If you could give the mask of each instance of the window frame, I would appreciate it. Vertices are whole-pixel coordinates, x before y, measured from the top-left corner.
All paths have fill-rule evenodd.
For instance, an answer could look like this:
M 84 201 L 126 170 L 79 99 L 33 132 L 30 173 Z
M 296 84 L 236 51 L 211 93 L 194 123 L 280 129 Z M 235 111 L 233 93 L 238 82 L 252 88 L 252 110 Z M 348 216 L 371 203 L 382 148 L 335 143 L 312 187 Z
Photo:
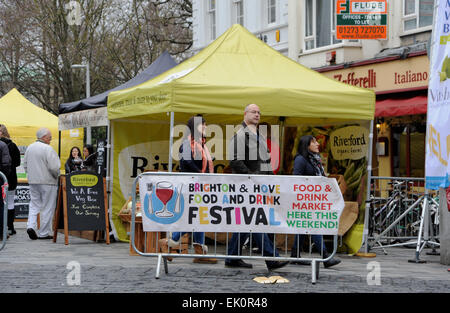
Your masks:
M 433 1 L 432 17 L 432 21 L 430 25 L 422 26 L 420 28 L 420 0 L 414 0 L 414 13 L 406 14 L 406 1 L 408 0 L 402 0 L 402 6 L 401 10 L 402 18 L 401 17 L 402 25 L 402 30 L 403 34 L 407 34 L 420 32 L 430 30 L 432 29 L 434 11 L 435 11 L 436 0 L 430 0 Z M 416 20 L 415 27 L 411 29 L 407 30 L 405 28 L 405 23 L 414 19 Z
M 323 49 L 329 47 L 333 47 L 337 45 L 341 45 L 346 42 L 343 40 L 338 40 L 336 37 L 336 14 L 335 10 L 336 0 L 331 1 L 330 4 L 332 6 L 330 12 L 330 20 L 332 21 L 330 27 L 330 44 L 322 47 L 317 47 L 316 25 L 317 21 L 317 0 L 306 0 L 304 3 L 304 22 L 305 20 L 303 36 L 304 34 L 303 47 L 303 51 L 306 52 L 313 51 L 317 49 Z M 307 2 L 311 2 L 312 6 L 311 17 L 308 17 Z M 311 35 L 307 35 L 307 22 L 310 22 Z M 309 41 L 313 43 L 313 47 L 307 49 Z
M 233 19 L 232 24 L 239 24 L 243 26 L 244 26 L 245 20 L 245 15 L 244 0 L 233 0 L 232 6 L 233 4 L 232 11 L 233 12 L 232 17 Z
M 267 26 L 269 26 L 276 25 L 278 21 L 278 0 L 267 0 L 265 2 L 266 9 L 265 7 L 266 15 L 266 22 Z M 271 10 L 274 9 L 274 15 L 272 16 Z M 272 6 L 272 1 L 273 1 L 273 5 Z M 272 18 L 273 16 L 273 20 L 272 22 Z
M 206 0 L 207 2 L 206 8 L 207 16 L 208 34 L 209 40 L 213 41 L 214 40 L 216 39 L 217 29 L 217 25 L 216 14 L 217 4 L 216 0 Z M 214 3 L 214 6 L 211 5 Z

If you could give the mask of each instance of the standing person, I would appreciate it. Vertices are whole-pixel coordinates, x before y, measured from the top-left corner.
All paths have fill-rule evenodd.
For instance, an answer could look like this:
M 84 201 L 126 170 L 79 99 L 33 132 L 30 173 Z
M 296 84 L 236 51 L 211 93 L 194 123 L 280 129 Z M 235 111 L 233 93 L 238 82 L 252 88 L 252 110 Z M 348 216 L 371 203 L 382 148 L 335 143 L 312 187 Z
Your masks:
M 209 150 L 206 145 L 206 122 L 202 116 L 196 116 L 190 118 L 187 123 L 189 134 L 180 147 L 180 172 L 201 173 L 214 173 L 214 169 L 212 159 Z M 186 233 L 174 232 L 169 240 L 163 238 L 159 241 L 162 252 L 167 253 L 170 247 L 175 248 L 180 246 L 180 239 Z M 205 236 L 204 232 L 193 232 L 193 243 L 195 254 L 207 255 L 208 247 L 204 244 Z M 213 264 L 217 263 L 217 259 L 209 258 L 194 258 L 193 263 L 204 263 Z
M 6 178 L 9 176 L 11 167 L 11 159 L 9 153 L 8 146 L 2 141 L 0 141 L 0 171 L 4 174 Z M 0 194 L 0 240 L 3 240 L 3 233 L 4 215 L 4 211 L 3 192 L 1 189 Z M 3 177 L 1 177 L 0 180 L 0 186 L 2 186 L 5 182 L 3 181 Z
M 80 171 L 81 169 L 82 164 L 83 160 L 81 158 L 81 152 L 79 148 L 77 147 L 72 147 L 68 158 L 65 164 L 65 173 L 68 174 L 75 171 Z
M 42 239 L 51 239 L 52 226 L 51 224 L 56 204 L 58 179 L 61 164 L 58 155 L 50 145 L 52 139 L 52 135 L 49 129 L 45 128 L 40 128 L 37 132 L 37 141 L 30 145 L 25 152 L 24 163 L 24 167 L 28 177 L 31 198 L 29 206 L 29 212 L 27 224 L 27 232 L 31 240 Z M 37 222 L 37 216 L 40 212 L 41 219 L 40 228 L 36 234 Z
M 325 176 L 325 172 L 320 158 L 319 149 L 320 145 L 314 137 L 310 135 L 302 136 L 298 145 L 297 154 L 294 160 L 294 166 L 293 175 L 310 176 Z M 295 239 L 291 251 L 291 257 L 296 257 L 300 258 L 300 251 L 304 241 L 305 235 L 301 234 L 299 235 L 295 235 Z M 323 235 L 311 235 L 317 249 L 322 254 L 323 258 L 328 258 L 329 255 L 323 242 Z M 332 258 L 323 264 L 327 268 L 338 264 L 342 261 L 336 258 Z M 292 264 L 303 265 L 309 265 L 310 261 L 293 261 Z
M 96 163 L 97 155 L 94 151 L 94 149 L 92 145 L 88 144 L 86 144 L 83 149 L 84 160 L 83 161 L 82 169 L 89 171 L 95 172 L 96 170 Z
M 231 147 L 232 155 L 229 156 L 230 160 L 229 164 L 233 174 L 257 174 L 274 175 L 270 163 L 270 155 L 268 151 L 265 139 L 259 133 L 257 128 L 260 118 L 260 108 L 255 104 L 248 104 L 244 111 L 244 120 L 242 124 L 243 127 L 234 135 L 230 143 Z M 253 233 L 252 236 L 264 256 L 279 256 L 278 252 L 266 233 Z M 228 248 L 228 255 L 239 255 L 243 244 L 250 235 L 249 233 L 234 233 L 230 241 Z M 225 266 L 234 267 L 252 268 L 251 264 L 246 263 L 241 259 L 226 259 Z M 266 261 L 266 266 L 270 270 L 282 267 L 290 262 Z
M 4 142 L 7 145 L 11 160 L 11 168 L 10 173 L 7 177 L 9 186 L 7 195 L 8 211 L 8 215 L 7 220 L 9 235 L 13 235 L 17 233 L 14 228 L 14 223 L 15 213 L 14 204 L 15 190 L 17 187 L 17 176 L 16 167 L 20 166 L 21 160 L 20 152 L 17 146 L 11 139 L 8 131 L 5 125 L 0 124 L 0 140 Z

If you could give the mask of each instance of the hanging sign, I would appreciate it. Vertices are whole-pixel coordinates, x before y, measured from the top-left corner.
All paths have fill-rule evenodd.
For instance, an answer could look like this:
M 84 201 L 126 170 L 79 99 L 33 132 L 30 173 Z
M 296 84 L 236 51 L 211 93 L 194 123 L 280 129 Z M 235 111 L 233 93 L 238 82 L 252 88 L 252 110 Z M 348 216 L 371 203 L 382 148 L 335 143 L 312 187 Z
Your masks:
M 358 126 L 348 126 L 350 127 L 341 128 L 336 130 L 330 134 L 330 146 L 333 158 L 336 160 L 341 160 L 348 159 L 357 160 L 362 158 L 366 156 L 368 151 L 369 141 L 369 131 L 367 128 Z
M 312 234 L 336 235 L 338 231 L 339 218 L 344 207 L 344 201 L 338 185 L 335 178 L 294 176 L 269 176 L 257 175 L 250 176 L 244 175 L 218 174 L 210 175 L 150 174 L 141 176 L 139 180 L 139 185 L 144 231 L 223 232 L 238 232 Z
M 337 0 L 336 5 L 336 35 L 337 39 L 387 39 L 387 0 Z

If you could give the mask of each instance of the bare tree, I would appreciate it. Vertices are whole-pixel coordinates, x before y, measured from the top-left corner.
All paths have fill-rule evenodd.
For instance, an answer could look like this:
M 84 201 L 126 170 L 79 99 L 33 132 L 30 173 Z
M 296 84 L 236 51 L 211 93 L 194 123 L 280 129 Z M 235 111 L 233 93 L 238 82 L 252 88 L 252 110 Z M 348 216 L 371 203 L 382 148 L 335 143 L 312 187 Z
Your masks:
M 181 59 L 192 44 L 191 22 L 192 12 L 191 0 L 128 0 L 71 0 L 0 0 L 0 91 L 3 95 L 12 87 L 16 87 L 27 94 L 32 96 L 48 110 L 56 113 L 60 103 L 77 100 L 85 96 L 84 71 L 71 69 L 72 64 L 89 63 L 91 71 L 91 94 L 99 93 L 114 87 L 130 79 L 154 61 L 164 50 Z
M 192 45 L 192 4 L 190 0 L 174 0 L 168 1 L 156 0 L 150 1 L 134 0 L 125 5 L 121 2 L 120 8 L 121 14 L 113 13 L 109 16 L 117 16 L 116 23 L 110 23 L 113 36 L 109 37 L 105 42 L 105 46 L 107 53 L 111 60 L 119 68 L 118 77 L 119 81 L 123 82 L 132 78 L 141 70 L 153 62 L 162 52 L 166 50 L 181 61 L 185 57 L 185 53 Z

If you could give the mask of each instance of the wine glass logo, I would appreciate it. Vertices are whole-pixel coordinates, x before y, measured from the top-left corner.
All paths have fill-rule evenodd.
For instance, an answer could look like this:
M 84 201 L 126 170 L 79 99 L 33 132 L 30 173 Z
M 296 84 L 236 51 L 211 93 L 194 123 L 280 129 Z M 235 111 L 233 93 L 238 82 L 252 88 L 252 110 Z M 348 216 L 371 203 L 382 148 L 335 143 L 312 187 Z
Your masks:
M 159 224 L 164 224 L 166 225 L 175 223 L 183 216 L 184 208 L 184 198 L 182 193 L 183 187 L 183 183 L 175 184 L 174 182 L 162 181 L 153 183 L 153 182 L 146 183 L 146 188 L 143 186 L 142 190 L 147 189 L 143 198 L 143 216 Z
M 165 181 L 161 182 L 156 183 L 156 188 L 155 190 L 157 198 L 163 203 L 163 210 L 156 212 L 155 215 L 159 217 L 173 217 L 173 213 L 167 210 L 167 204 L 172 197 L 174 192 L 172 183 Z

